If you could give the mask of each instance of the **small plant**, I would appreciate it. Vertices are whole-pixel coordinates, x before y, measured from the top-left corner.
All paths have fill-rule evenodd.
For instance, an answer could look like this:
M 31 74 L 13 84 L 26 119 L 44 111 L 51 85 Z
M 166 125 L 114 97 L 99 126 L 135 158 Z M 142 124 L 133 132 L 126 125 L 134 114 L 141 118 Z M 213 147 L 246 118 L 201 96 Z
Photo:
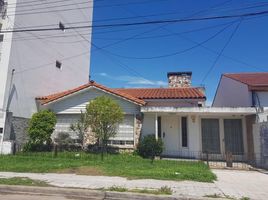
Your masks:
M 158 190 L 160 194 L 164 194 L 171 195 L 172 193 L 172 189 L 170 187 L 166 186 L 163 186 Z
M 113 186 L 107 189 L 109 191 L 124 192 L 127 192 L 128 190 L 128 189 L 123 187 L 117 186 Z
M 41 187 L 50 186 L 49 184 L 43 181 L 37 180 L 33 180 L 26 177 L 14 177 L 12 178 L 0 178 L 0 185 L 18 185 L 33 186 L 37 186 Z
M 244 197 L 240 198 L 240 200 L 250 200 L 250 198 L 248 197 Z
M 146 194 L 163 195 L 170 195 L 172 194 L 172 190 L 168 186 L 164 186 L 159 189 L 137 189 L 139 188 L 133 189 L 128 189 L 124 187 L 116 186 L 112 186 L 107 189 L 103 189 L 101 190 L 108 191 L 123 192 L 127 192 L 142 193 Z
M 157 140 L 154 135 L 147 135 L 146 137 L 145 135 L 139 143 L 137 149 L 138 154 L 144 158 L 150 158 L 153 164 L 153 162 L 156 156 L 160 156 L 163 151 L 164 145 L 163 146 L 163 141 L 160 139 Z
M 214 198 L 224 198 L 220 195 L 215 193 L 211 195 L 206 195 L 203 197 Z

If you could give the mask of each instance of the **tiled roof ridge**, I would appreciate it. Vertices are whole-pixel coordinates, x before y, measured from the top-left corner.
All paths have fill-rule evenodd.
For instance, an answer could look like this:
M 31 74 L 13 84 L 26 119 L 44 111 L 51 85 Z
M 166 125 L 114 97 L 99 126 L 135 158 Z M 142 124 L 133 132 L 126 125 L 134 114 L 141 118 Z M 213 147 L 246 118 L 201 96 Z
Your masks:
M 40 100 L 42 105 L 55 101 L 64 97 L 88 88 L 93 86 L 94 87 L 101 89 L 105 91 L 116 95 L 127 99 L 139 104 L 144 105 L 145 105 L 145 102 L 142 100 L 133 96 L 122 92 L 116 91 L 113 90 L 95 82 L 96 81 L 91 81 L 88 83 L 75 88 L 61 92 L 56 93 L 49 95 L 46 96 L 36 97 L 36 100 Z
M 268 72 L 245 72 L 241 73 L 227 73 L 223 74 L 223 76 L 245 84 L 249 86 L 268 86 Z

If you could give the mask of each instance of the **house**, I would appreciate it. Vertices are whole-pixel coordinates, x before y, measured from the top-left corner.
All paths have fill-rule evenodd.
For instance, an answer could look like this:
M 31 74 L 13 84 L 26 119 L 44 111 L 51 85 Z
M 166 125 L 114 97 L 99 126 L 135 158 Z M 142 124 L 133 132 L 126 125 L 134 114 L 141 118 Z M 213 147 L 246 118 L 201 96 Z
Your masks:
M 247 128 L 246 117 L 255 114 L 255 109 L 246 107 L 232 108 L 226 107 L 222 108 L 210 107 L 205 107 L 206 97 L 204 93 L 204 88 L 196 87 L 191 86 L 192 72 L 172 72 L 168 74 L 169 88 L 109 88 L 92 81 L 86 84 L 76 88 L 62 92 L 36 98 L 40 109 L 50 109 L 56 113 L 57 117 L 57 124 L 55 130 L 55 134 L 62 132 L 70 133 L 70 124 L 74 122 L 78 119 L 80 112 L 85 110 L 86 105 L 93 99 L 98 96 L 106 95 L 114 99 L 120 105 L 124 112 L 124 121 L 119 125 L 117 135 L 109 141 L 109 144 L 117 146 L 121 148 L 131 149 L 135 148 L 142 136 L 154 134 L 156 138 L 162 138 L 164 143 L 164 149 L 163 156 L 169 156 L 190 158 L 194 158 L 198 159 L 208 152 L 211 155 L 215 155 L 215 159 L 223 159 L 227 151 L 232 152 L 236 159 L 243 160 L 248 159 L 249 151 L 253 151 L 251 142 L 248 143 L 247 137 L 251 137 L 252 132 Z
M 70 88 L 77 87 L 88 81 L 89 68 L 90 64 L 90 50 L 91 28 L 75 30 L 64 30 L 64 26 L 66 27 L 72 24 L 81 25 L 81 21 L 91 26 L 93 9 L 93 1 L 88 1 L 88 5 L 84 3 L 83 8 L 77 9 L 81 6 L 72 3 L 55 1 L 48 2 L 44 1 L 29 2 L 28 0 L 0 0 L 0 30 L 27 29 L 56 28 L 61 27 L 61 30 L 53 30 L 29 32 L 2 32 L 0 35 L 0 132 L 0 153 L 11 150 L 2 146 L 2 142 L 10 147 L 9 141 L 15 141 L 17 145 L 23 144 L 26 139 L 25 131 L 29 119 L 37 110 L 35 97 L 59 92 Z M 89 40 L 89 42 L 80 37 L 81 35 Z M 69 9 L 62 9 L 65 5 Z
M 268 113 L 268 72 L 263 72 L 259 73 L 244 73 L 224 74 L 222 75 L 218 86 L 212 106 L 217 107 L 255 107 L 258 112 L 258 121 L 261 122 L 267 121 Z

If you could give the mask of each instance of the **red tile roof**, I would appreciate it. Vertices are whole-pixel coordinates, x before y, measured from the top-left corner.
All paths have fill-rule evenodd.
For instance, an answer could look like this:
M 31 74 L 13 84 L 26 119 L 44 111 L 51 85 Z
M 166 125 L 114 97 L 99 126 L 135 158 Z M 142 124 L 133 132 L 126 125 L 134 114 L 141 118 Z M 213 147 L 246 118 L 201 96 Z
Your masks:
M 140 99 L 202 99 L 206 98 L 204 94 L 197 88 L 193 88 L 189 87 L 190 88 L 141 88 L 121 89 L 112 89 L 115 91 L 126 93 Z
M 258 73 L 242 73 L 224 74 L 223 76 L 227 77 L 245 84 L 252 87 L 264 87 L 268 86 L 268 72 L 262 72 Z
M 197 88 L 142 88 L 120 89 L 116 89 L 108 88 L 93 81 L 90 82 L 77 88 L 76 88 L 62 92 L 56 93 L 51 95 L 40 97 L 35 98 L 40 101 L 42 105 L 52 102 L 72 94 L 88 88 L 91 87 L 95 87 L 105 91 L 116 95 L 134 102 L 141 105 L 145 105 L 146 104 L 145 99 L 204 99 L 206 98 L 204 94 Z
M 46 96 L 40 97 L 38 97 L 35 99 L 40 101 L 42 105 L 55 101 L 62 98 L 80 91 L 91 87 L 95 87 L 105 91 L 129 100 L 136 103 L 141 105 L 145 105 L 145 102 L 142 100 L 138 98 L 132 96 L 128 94 L 123 93 L 118 91 L 115 91 L 97 83 L 93 81 L 90 81 L 90 82 L 79 87 L 69 90 L 61 92 Z

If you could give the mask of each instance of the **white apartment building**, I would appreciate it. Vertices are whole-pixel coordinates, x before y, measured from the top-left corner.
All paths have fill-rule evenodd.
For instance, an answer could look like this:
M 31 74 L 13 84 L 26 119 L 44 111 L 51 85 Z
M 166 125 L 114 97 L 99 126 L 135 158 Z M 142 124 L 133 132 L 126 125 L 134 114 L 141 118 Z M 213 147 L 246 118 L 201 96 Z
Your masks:
M 78 86 L 87 83 L 89 78 L 90 54 L 91 28 L 81 29 L 74 29 L 64 30 L 64 27 L 73 26 L 91 25 L 93 14 L 93 0 L 82 0 L 75 2 L 70 0 L 62 1 L 46 0 L 42 1 L 36 0 L 0 0 L 0 25 L 2 33 L 0 35 L 0 136 L 0 152 L 3 150 L 5 141 L 15 141 L 18 145 L 24 142 L 26 138 L 26 128 L 28 120 L 37 109 L 35 97 L 57 92 Z M 52 28 L 56 28 L 61 26 L 62 30 L 55 30 L 5 33 L 8 30 L 29 29 Z

